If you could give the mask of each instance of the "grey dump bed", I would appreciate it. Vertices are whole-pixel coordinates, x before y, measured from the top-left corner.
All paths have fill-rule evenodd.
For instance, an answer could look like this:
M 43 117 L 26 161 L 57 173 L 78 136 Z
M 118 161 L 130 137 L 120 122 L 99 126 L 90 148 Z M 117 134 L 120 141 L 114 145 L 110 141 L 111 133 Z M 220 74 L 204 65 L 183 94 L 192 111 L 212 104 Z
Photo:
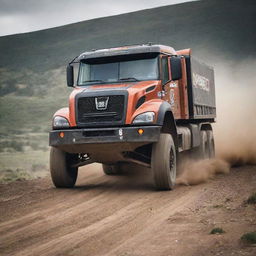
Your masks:
M 190 119 L 214 119 L 216 116 L 216 108 L 215 93 L 214 72 L 212 68 L 197 60 L 190 56 L 186 56 L 186 61 L 188 81 L 188 89 L 189 107 L 189 111 Z

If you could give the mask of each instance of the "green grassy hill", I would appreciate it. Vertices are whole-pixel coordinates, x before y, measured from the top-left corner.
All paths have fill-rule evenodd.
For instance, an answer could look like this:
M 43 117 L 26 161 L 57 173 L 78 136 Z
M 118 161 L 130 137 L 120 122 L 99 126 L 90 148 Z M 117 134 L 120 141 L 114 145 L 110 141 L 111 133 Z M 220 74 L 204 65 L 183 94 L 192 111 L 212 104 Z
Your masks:
M 256 23 L 256 2 L 252 0 L 204 0 L 199 1 L 167 6 L 114 16 L 86 21 L 60 27 L 29 33 L 0 37 L 0 96 L 14 92 L 20 95 L 35 96 L 39 94 L 47 94 L 50 87 L 57 83 L 49 73 L 61 70 L 63 75 L 64 66 L 73 58 L 83 51 L 92 49 L 150 42 L 170 45 L 177 49 L 192 48 L 195 55 L 213 65 L 215 60 L 222 58 L 232 61 L 239 61 L 256 55 L 256 49 L 255 45 L 256 39 L 255 27 Z
M 256 2 L 253 0 L 203 0 L 201 1 L 184 3 L 119 15 L 105 18 L 101 18 L 50 29 L 29 33 L 0 37 L 0 49 L 1 53 L 0 64 L 1 68 L 16 69 L 27 68 L 40 72 L 61 67 L 71 59 L 82 51 L 94 48 L 110 47 L 119 45 L 134 44 L 149 42 L 160 43 L 170 45 L 177 49 L 190 47 L 199 55 L 203 57 L 206 52 L 210 51 L 218 56 L 223 54 L 229 58 L 240 57 L 246 57 L 251 54 L 256 54 L 256 49 L 255 45 L 256 37 L 255 29 L 256 19 Z
M 29 33 L 0 37 L 0 96 L 16 91 L 20 95 L 38 95 L 38 90 L 45 95 L 54 82 L 48 73 L 64 67 L 66 63 L 83 51 L 92 49 L 150 42 L 171 45 L 176 49 L 191 48 L 197 56 L 211 64 L 220 57 L 233 61 L 238 61 L 256 55 L 256 49 L 255 45 L 256 39 L 255 27 L 256 23 L 256 2 L 252 0 L 204 0 L 195 2 L 191 2 L 151 9 L 104 18 L 95 19 L 55 28 Z

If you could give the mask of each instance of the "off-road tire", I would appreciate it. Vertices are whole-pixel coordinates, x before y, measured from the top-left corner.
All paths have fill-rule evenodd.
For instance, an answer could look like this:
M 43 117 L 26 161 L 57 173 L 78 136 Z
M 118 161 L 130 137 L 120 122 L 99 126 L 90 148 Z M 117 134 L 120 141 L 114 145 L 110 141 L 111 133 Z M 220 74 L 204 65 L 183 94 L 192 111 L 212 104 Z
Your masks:
M 208 159 L 209 157 L 209 148 L 208 143 L 207 134 L 206 130 L 201 130 L 200 133 L 200 139 L 199 154 L 199 158 L 202 159 Z
M 215 146 L 213 132 L 212 130 L 208 130 L 206 131 L 207 133 L 208 149 L 208 154 L 209 158 L 214 158 L 215 156 Z
M 209 157 L 209 145 L 208 141 L 207 132 L 206 130 L 201 130 L 200 133 L 200 145 L 190 150 L 190 158 L 197 160 L 206 159 L 210 158 Z
M 53 184 L 58 188 L 70 188 L 74 187 L 75 183 L 76 183 L 78 171 L 78 167 L 71 167 L 72 162 L 74 162 L 74 157 L 75 159 L 76 155 L 67 153 L 58 149 L 54 147 L 52 147 L 50 153 L 50 171 Z
M 164 134 L 161 134 L 158 142 L 154 143 L 152 148 L 151 165 L 151 169 L 153 174 L 153 178 L 155 185 L 158 190 L 170 190 L 174 188 L 176 177 L 176 167 L 177 163 L 176 156 L 176 152 L 175 145 L 173 140 L 172 135 L 163 133 Z
M 122 172 L 121 168 L 119 164 L 110 165 L 102 164 L 103 172 L 107 175 L 118 175 L 122 174 Z

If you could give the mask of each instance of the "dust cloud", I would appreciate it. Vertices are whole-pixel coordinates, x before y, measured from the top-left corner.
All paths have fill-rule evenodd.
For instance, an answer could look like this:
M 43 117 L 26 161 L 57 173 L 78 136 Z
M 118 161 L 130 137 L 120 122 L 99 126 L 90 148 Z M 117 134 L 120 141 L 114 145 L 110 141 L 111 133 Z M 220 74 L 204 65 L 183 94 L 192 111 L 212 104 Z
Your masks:
M 180 169 L 181 173 L 177 178 L 176 184 L 187 185 L 193 185 L 205 182 L 220 173 L 228 173 L 231 167 L 240 166 L 248 164 L 256 165 L 256 69 L 256 61 L 245 61 L 239 65 L 221 64 L 215 66 L 215 73 L 217 116 L 217 121 L 213 126 L 216 150 L 216 159 L 196 161 L 192 159 L 184 162 Z
M 202 160 L 198 161 L 188 160 L 183 163 L 181 167 L 180 167 L 182 171 L 181 175 L 178 176 L 176 180 L 176 184 L 181 185 L 194 185 L 205 182 L 210 179 L 214 177 L 214 175 L 224 173 L 228 173 L 230 169 L 230 164 L 227 162 L 221 159 L 205 159 L 207 160 Z

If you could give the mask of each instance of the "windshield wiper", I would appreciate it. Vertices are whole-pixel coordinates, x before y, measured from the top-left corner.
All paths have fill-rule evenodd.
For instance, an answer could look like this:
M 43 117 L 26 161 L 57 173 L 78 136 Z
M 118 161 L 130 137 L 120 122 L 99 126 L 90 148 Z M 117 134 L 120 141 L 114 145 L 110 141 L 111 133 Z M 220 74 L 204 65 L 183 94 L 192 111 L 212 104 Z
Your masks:
M 83 84 L 86 83 L 94 82 L 105 83 L 105 81 L 97 79 L 93 80 L 89 80 L 83 81 Z
M 136 78 L 132 77 L 129 77 L 125 78 L 120 78 L 119 81 L 140 81 Z

